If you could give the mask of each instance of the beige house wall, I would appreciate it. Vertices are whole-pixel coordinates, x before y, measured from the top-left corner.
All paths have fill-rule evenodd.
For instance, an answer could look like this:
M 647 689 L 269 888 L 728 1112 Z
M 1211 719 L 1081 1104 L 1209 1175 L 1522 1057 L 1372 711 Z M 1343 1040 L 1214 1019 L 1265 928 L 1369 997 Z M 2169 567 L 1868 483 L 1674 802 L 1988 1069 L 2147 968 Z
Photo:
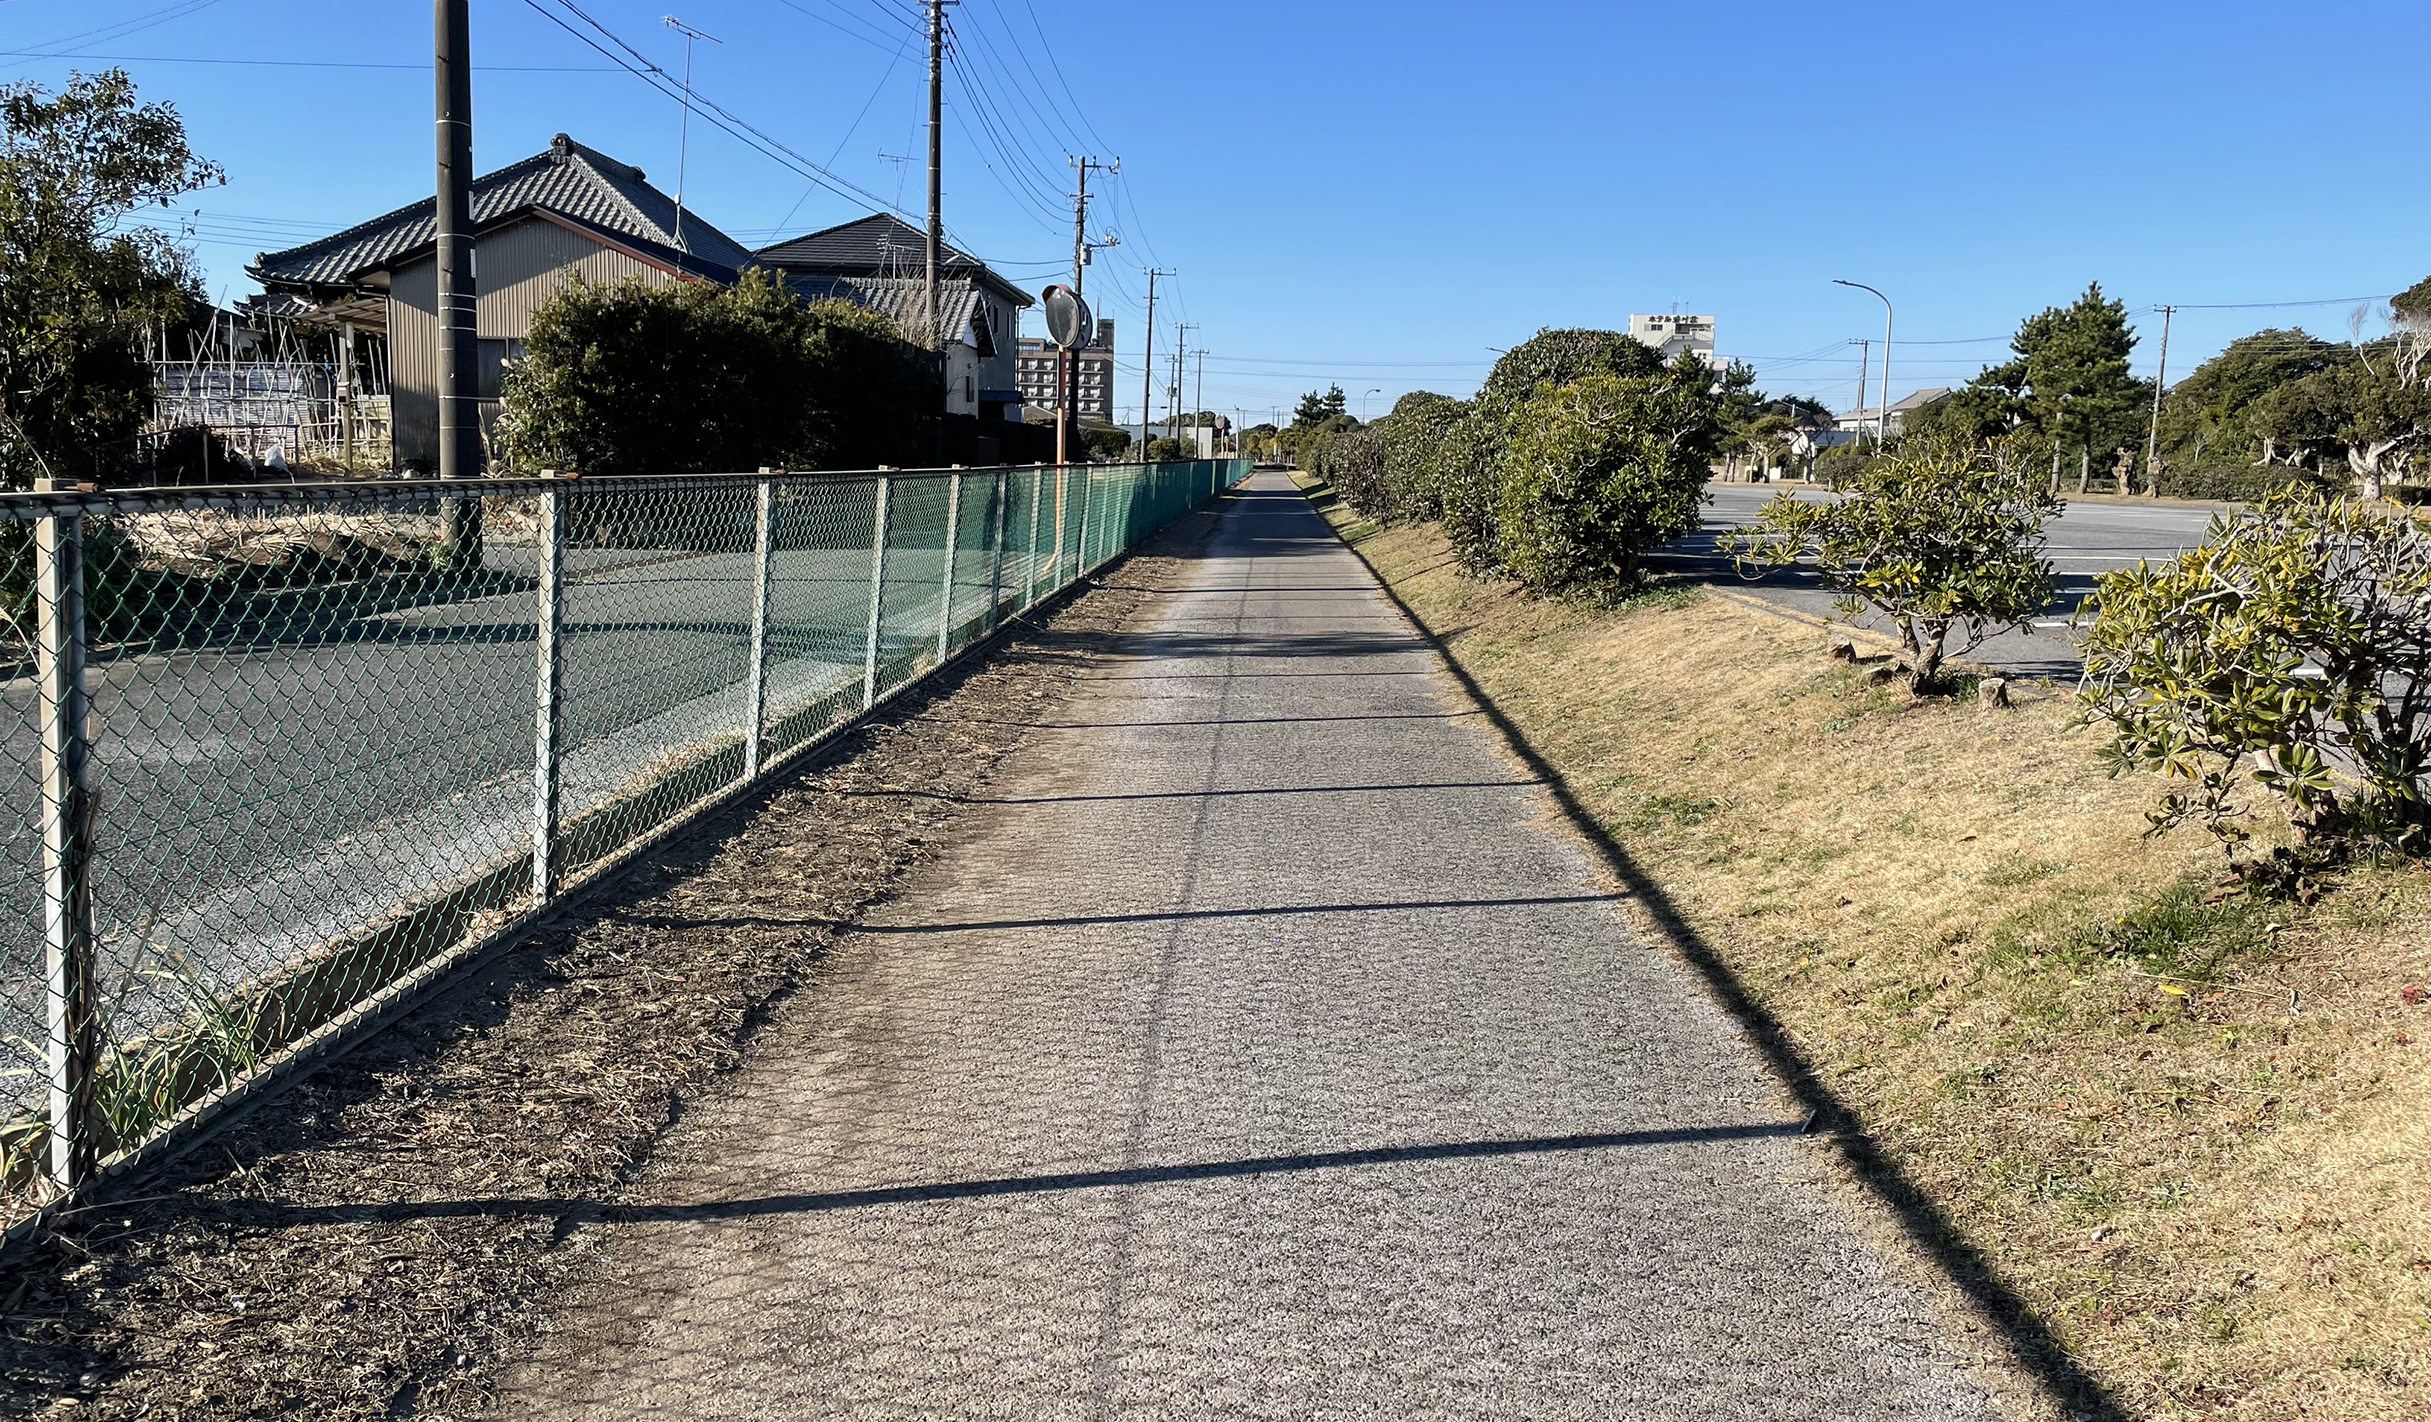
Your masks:
M 538 307 L 577 278 L 602 286 L 633 276 L 655 286 L 676 280 L 673 274 L 548 220 L 533 218 L 479 236 L 475 254 L 478 335 L 483 340 L 524 340 Z M 395 459 L 400 463 L 435 464 L 438 448 L 436 259 L 427 257 L 397 267 L 390 288 L 388 318 Z M 498 415 L 497 401 L 484 400 L 480 412 L 486 430 Z

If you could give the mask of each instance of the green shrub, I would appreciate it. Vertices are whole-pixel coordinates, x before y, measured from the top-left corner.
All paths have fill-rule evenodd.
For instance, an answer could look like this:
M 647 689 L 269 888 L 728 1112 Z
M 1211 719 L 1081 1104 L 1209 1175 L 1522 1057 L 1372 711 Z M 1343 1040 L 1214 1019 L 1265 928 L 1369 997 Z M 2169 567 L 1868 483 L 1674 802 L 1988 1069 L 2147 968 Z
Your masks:
M 1421 475 L 1433 494 L 1445 534 L 1459 563 L 1472 574 L 1485 575 L 1499 571 L 1499 551 L 1496 541 L 1497 476 L 1501 439 L 1499 422 L 1473 407 L 1450 427 L 1427 458 Z
M 2431 535 L 2414 523 L 2306 487 L 2286 487 L 2248 508 L 2214 517 L 2205 543 L 2166 564 L 2111 571 L 2098 580 L 2082 693 L 2087 721 L 2108 724 L 2114 737 L 2102 753 L 2113 775 L 2141 768 L 2177 784 L 2148 816 L 2155 833 L 2192 819 L 2232 848 L 2249 837 L 2240 792 L 2249 780 L 2279 801 L 2301 848 L 2383 838 L 2418 853 L 2426 841 L 2426 772 L 2431 770 Z M 2332 773 L 2334 765 L 2361 782 L 2351 789 Z
M 1858 483 L 1875 457 L 1870 438 L 1832 446 L 1820 452 L 1814 461 L 1810 473 L 1811 480 L 1836 489 Z
M 1422 476 L 1462 565 L 1479 574 L 1501 571 L 1503 550 L 1498 531 L 1504 456 L 1519 410 L 1545 392 L 1591 376 L 1650 377 L 1663 368 L 1658 353 L 1620 331 L 1547 328 L 1501 355 L 1463 418 L 1449 427 L 1435 457 L 1429 459 Z
M 1379 517 L 1387 521 L 1426 521 L 1442 517 L 1442 501 L 1435 479 L 1434 456 L 1453 428 L 1469 414 L 1469 403 L 1422 390 L 1403 396 L 1377 426 L 1384 466 Z
M 576 283 L 535 313 L 524 356 L 507 377 L 499 441 L 514 464 L 608 474 L 749 470 L 765 465 L 803 469 L 922 464 L 932 457 L 941 398 L 932 357 L 903 339 L 886 316 L 836 300 L 805 305 L 765 271 L 753 269 L 730 288 L 695 282 L 650 286 L 632 278 L 607 287 Z
M 2278 490 L 2294 484 L 2343 493 L 2351 482 L 2343 463 L 2327 472 L 2278 464 L 2261 465 L 2243 461 L 2229 464 L 2202 464 L 2183 469 L 2164 469 L 2161 478 L 2162 491 L 2171 497 L 2246 502 L 2257 501 Z
M 1332 485 L 1339 497 L 1368 516 L 1386 522 L 1392 515 L 1386 484 L 1384 443 L 1372 427 L 1363 427 L 1326 436 L 1315 447 L 1305 467 Z
M 1684 356 L 1653 376 L 1594 374 L 1539 394 L 1515 411 L 1502 455 L 1495 511 L 1498 560 L 1509 573 L 1534 591 L 1625 590 L 1639 582 L 1643 551 L 1696 529 L 1713 455 L 1726 431 L 1713 371 L 1692 356 Z

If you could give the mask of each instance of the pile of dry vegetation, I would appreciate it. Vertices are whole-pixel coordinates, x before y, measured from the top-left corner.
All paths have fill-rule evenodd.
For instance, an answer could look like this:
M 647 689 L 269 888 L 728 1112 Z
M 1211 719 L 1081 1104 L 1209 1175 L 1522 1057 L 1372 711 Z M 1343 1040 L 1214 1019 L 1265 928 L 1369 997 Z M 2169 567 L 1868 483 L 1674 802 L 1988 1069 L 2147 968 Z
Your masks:
M 1541 600 L 1456 572 L 1439 529 L 1346 527 L 1356 546 L 1666 905 L 1646 926 L 1685 948 L 1846 1114 L 1845 1136 L 1935 1216 L 1955 1267 L 1979 1270 L 2012 1305 L 2014 1330 L 2061 1353 L 2057 1371 L 2091 1379 L 2124 1416 L 2406 1418 L 2431 1411 L 2431 1041 L 2431 875 L 2414 865 L 2351 868 L 2310 905 L 2265 901 L 2219 885 L 2220 851 L 2195 831 L 2146 839 L 2152 778 L 2107 779 L 2066 689 L 2020 685 L 2014 710 L 1909 695 L 1826 659 L 1824 631 L 1681 587 L 1612 610 Z

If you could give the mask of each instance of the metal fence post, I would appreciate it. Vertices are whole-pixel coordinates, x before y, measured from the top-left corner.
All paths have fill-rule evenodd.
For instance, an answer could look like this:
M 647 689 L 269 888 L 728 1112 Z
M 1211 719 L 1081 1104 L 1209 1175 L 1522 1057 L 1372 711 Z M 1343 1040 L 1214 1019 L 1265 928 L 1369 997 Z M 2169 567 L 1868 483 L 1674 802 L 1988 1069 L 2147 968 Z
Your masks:
M 886 474 L 877 477 L 868 627 L 865 657 L 863 710 L 875 705 L 879 665 L 883 588 L 889 523 L 890 479 Z
M 560 807 L 559 743 L 562 724 L 560 685 L 563 663 L 564 492 L 550 487 L 539 494 L 538 550 L 539 576 L 536 624 L 536 660 L 535 755 L 533 776 L 531 901 L 536 908 L 549 900 L 554 890 L 554 850 Z
M 1091 496 L 1094 484 L 1093 466 L 1082 466 L 1079 472 L 1081 487 L 1079 528 L 1075 565 L 1072 580 L 1076 582 L 1093 566 L 1091 559 L 1090 526 Z
M 1034 466 L 1032 470 L 1032 482 L 1022 610 L 1026 612 L 1036 602 L 1038 536 L 1044 487 L 1042 466 Z
M 955 567 L 958 550 L 959 527 L 964 477 L 961 472 L 949 474 L 949 499 L 944 544 L 944 562 L 937 646 L 938 661 L 942 663 L 948 655 L 952 630 L 954 625 L 953 604 L 955 589 Z
M 763 477 L 756 486 L 755 548 L 752 609 L 746 695 L 748 720 L 745 730 L 743 778 L 747 781 L 758 777 L 763 757 L 763 732 L 766 708 L 766 662 L 772 542 L 773 480 Z M 776 472 L 763 466 L 761 474 Z
M 91 1176 L 97 1155 L 92 1106 L 98 1032 L 90 878 L 93 823 L 89 776 L 89 708 L 84 687 L 85 645 L 82 515 L 47 516 L 36 521 L 39 712 L 41 720 L 41 812 L 44 867 L 43 914 L 47 978 L 48 1176 L 57 1192 L 73 1190 Z M 36 488 L 62 494 L 76 491 L 69 480 L 43 479 Z
M 1003 577 L 1005 557 L 1005 527 L 1007 519 L 1006 503 L 1009 496 L 1010 480 L 1007 472 L 1000 468 L 994 475 L 992 494 L 992 525 L 989 545 L 993 551 L 991 569 L 989 611 L 987 617 L 987 628 L 992 633 L 999 624 L 1003 599 Z
M 1049 594 L 1062 585 L 1063 574 L 1063 559 L 1065 550 L 1069 480 L 1069 467 L 1058 465 L 1057 470 L 1057 484 L 1053 508 L 1054 522 L 1049 583 Z

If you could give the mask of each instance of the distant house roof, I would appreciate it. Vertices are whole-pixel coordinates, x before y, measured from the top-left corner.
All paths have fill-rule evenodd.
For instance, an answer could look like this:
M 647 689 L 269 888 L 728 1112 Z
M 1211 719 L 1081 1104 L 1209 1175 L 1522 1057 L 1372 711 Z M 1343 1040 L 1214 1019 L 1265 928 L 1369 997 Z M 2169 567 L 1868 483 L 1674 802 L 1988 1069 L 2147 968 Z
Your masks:
M 692 212 L 683 213 L 681 244 L 677 241 L 675 201 L 646 182 L 641 171 L 559 134 L 548 150 L 473 180 L 475 231 L 536 211 L 673 269 L 729 281 L 753 261 L 750 251 Z M 417 256 L 436 246 L 435 198 L 427 198 L 333 235 L 278 252 L 258 254 L 246 271 L 268 287 L 305 288 L 346 287 Z
M 1916 390 L 1902 399 L 1893 402 L 1889 408 L 1891 416 L 1895 418 L 1941 401 L 1952 393 L 1949 387 L 1935 387 Z M 1835 419 L 1841 427 L 1851 427 L 1854 422 L 1875 420 L 1878 415 L 1878 407 L 1864 406 L 1856 410 L 1840 414 Z
M 805 300 L 840 299 L 890 317 L 905 333 L 917 333 L 924 316 L 925 284 L 922 277 L 868 276 L 787 272 L 785 285 Z M 970 326 L 979 305 L 979 284 L 967 276 L 939 280 L 939 328 L 947 332 L 959 332 Z
M 912 279 L 916 284 L 924 275 L 926 234 L 889 214 L 878 214 L 761 248 L 753 255 L 760 264 L 781 269 L 791 277 L 802 275 Z M 982 260 L 941 242 L 939 277 L 971 280 L 1020 308 L 1035 304 L 1033 298 L 991 270 Z

